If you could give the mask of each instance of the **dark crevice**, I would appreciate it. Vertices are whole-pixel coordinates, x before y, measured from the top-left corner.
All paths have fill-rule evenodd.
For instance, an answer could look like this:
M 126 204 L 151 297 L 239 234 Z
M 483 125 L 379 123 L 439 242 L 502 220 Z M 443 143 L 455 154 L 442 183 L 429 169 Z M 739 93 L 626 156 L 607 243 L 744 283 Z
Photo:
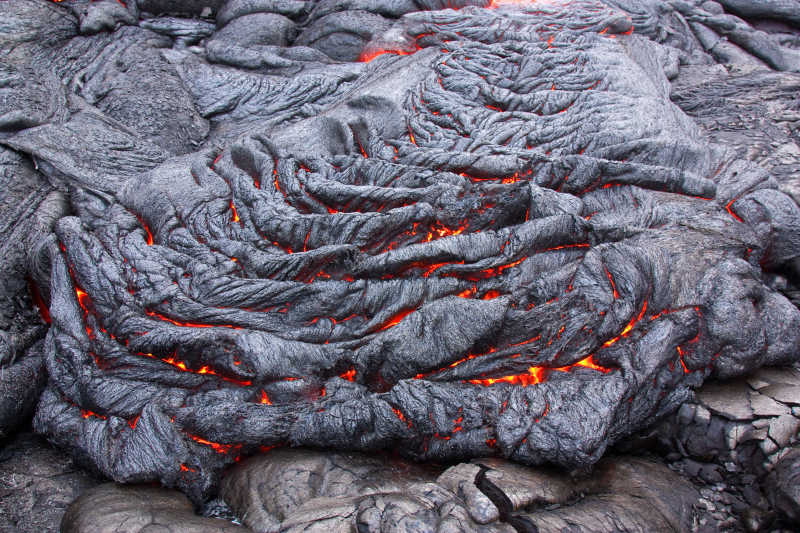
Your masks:
M 486 473 L 491 469 L 479 464 L 480 470 L 476 475 L 474 482 L 477 488 L 498 508 L 500 515 L 500 520 L 509 524 L 519 533 L 540 533 L 538 528 L 528 517 L 513 514 L 513 506 L 511 501 L 501 489 L 494 484 L 487 478 Z

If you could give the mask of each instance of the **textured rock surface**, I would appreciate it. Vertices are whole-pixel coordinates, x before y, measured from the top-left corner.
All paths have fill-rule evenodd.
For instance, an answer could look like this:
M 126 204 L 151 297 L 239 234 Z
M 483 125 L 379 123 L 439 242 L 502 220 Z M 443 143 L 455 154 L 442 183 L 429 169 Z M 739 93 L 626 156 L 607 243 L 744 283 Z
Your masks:
M 29 433 L 21 433 L 13 441 L 5 442 L 0 452 L 0 533 L 59 533 L 61 520 L 68 506 L 83 492 L 96 485 L 99 481 L 75 464 L 71 458 L 48 444 L 42 439 Z
M 726 116 L 740 103 L 751 115 L 794 112 L 789 99 L 799 56 L 791 30 L 736 16 L 715 2 L 562 0 L 550 2 L 334 1 L 128 2 L 122 10 L 111 2 L 20 0 L 0 3 L 0 47 L 11 81 L 3 94 L 2 144 L 69 199 L 70 216 L 59 218 L 54 237 L 20 249 L 53 269 L 34 278 L 49 302 L 53 324 L 42 346 L 49 379 L 35 418 L 36 429 L 118 482 L 156 481 L 183 489 L 197 502 L 214 494 L 223 467 L 262 448 L 314 446 L 348 450 L 398 449 L 406 457 L 436 462 L 494 455 L 525 463 L 587 468 L 599 460 L 609 446 L 679 407 L 706 378 L 733 378 L 765 365 L 788 363 L 799 357 L 800 313 L 791 303 L 800 248 L 800 210 L 792 196 L 792 120 L 760 128 L 763 138 L 779 134 L 785 155 L 744 153 L 741 132 L 725 147 L 696 100 L 699 66 L 734 61 L 741 68 L 706 88 L 708 101 L 735 94 Z M 767 420 L 758 449 L 771 458 L 794 431 L 792 410 L 771 395 L 756 392 L 740 410 L 716 401 L 732 424 L 752 416 Z M 472 502 L 470 520 L 489 521 L 495 511 L 462 479 L 463 469 L 446 486 Z M 785 6 L 766 4 L 767 17 L 724 4 L 743 17 L 780 18 Z M 430 508 L 404 499 L 403 516 L 428 517 Z M 775 81 L 768 99 L 754 102 L 747 89 Z M 382 500 L 370 495 L 360 510 L 382 508 Z M 613 502 L 624 516 L 628 505 L 624 498 Z M 327 509 L 333 521 L 347 512 Z M 696 115 L 699 125 L 670 100 Z
M 796 523 L 800 523 L 800 448 L 795 448 L 788 452 L 776 464 L 767 481 L 767 490 L 771 503 L 790 520 Z
M 685 404 L 674 414 L 651 430 L 643 433 L 644 440 L 657 440 L 674 468 L 690 478 L 699 486 L 708 513 L 702 519 L 707 527 L 721 529 L 736 527 L 758 532 L 771 526 L 791 528 L 791 520 L 797 520 L 791 511 L 792 499 L 791 483 L 795 453 L 791 451 L 800 439 L 800 409 L 796 409 L 800 370 L 793 368 L 762 369 L 745 379 L 722 383 L 708 383 L 698 390 L 695 400 Z M 635 442 L 630 449 L 640 448 L 641 442 Z
M 46 379 L 43 369 L 42 346 L 33 346 L 46 332 L 46 305 L 36 287 L 36 281 L 46 284 L 49 277 L 49 265 L 46 254 L 39 253 L 48 241 L 56 241 L 51 233 L 54 221 L 66 212 L 66 203 L 61 193 L 54 190 L 24 157 L 5 148 L 0 148 L 0 440 L 10 437 L 15 429 L 30 418 Z M 37 306 L 41 307 L 45 312 L 40 318 Z
M 182 493 L 162 488 L 134 486 L 121 486 L 109 483 L 98 486 L 84 492 L 67 510 L 61 523 L 61 533 L 147 533 L 153 532 L 166 533 L 228 533 L 247 532 L 247 529 L 223 520 L 202 517 L 195 515 L 191 502 Z
M 328 454 L 298 450 L 294 451 L 274 451 L 236 466 L 223 482 L 222 496 L 254 531 L 468 531 L 472 532 L 563 531 L 565 527 L 587 532 L 636 531 L 689 531 L 693 525 L 693 507 L 700 497 L 692 486 L 661 465 L 640 459 L 604 459 L 590 478 L 573 478 L 562 473 L 516 465 L 500 459 L 478 460 L 449 468 L 438 476 L 394 459 L 356 454 Z

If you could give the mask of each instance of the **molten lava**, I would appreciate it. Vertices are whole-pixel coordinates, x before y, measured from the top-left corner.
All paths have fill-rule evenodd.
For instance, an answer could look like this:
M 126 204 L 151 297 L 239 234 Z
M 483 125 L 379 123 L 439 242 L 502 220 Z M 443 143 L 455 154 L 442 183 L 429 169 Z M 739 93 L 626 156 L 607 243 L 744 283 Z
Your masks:
M 151 310 L 145 310 L 145 314 L 162 321 L 168 322 L 174 325 L 182 327 L 203 328 L 208 328 L 221 327 L 233 329 L 242 329 L 241 327 L 232 325 L 224 324 L 213 325 L 205 324 L 182 322 L 176 320 Z
M 358 61 L 366 63 L 370 62 L 380 55 L 387 54 L 392 54 L 399 55 L 403 56 L 412 55 L 422 48 L 415 45 L 416 49 L 412 51 L 405 50 L 401 49 L 380 49 L 368 52 L 364 51 L 359 57 Z
M 466 380 L 468 383 L 489 386 L 498 383 L 505 383 L 519 385 L 525 387 L 532 385 L 538 384 L 544 381 L 545 371 L 544 367 L 531 366 L 525 374 L 512 375 L 495 378 L 477 379 Z
M 400 311 L 393 316 L 377 330 L 379 331 L 383 331 L 395 326 L 401 322 L 404 318 L 416 310 L 414 309 L 410 309 L 408 310 Z
M 193 440 L 198 443 L 212 448 L 218 453 L 222 454 L 226 454 L 232 449 L 237 449 L 241 448 L 241 445 L 223 444 L 218 443 L 207 440 L 195 435 L 189 434 L 188 436 Z
M 29 291 L 31 298 L 36 306 L 43 321 L 48 324 L 51 324 L 51 318 L 49 309 L 43 299 L 37 285 L 35 283 L 32 279 L 28 278 L 27 280 Z
M 643 318 L 647 308 L 647 300 L 645 300 L 642 308 L 638 316 L 631 319 L 631 320 L 625 327 L 621 333 L 615 337 L 605 342 L 602 346 L 604 347 L 608 347 L 616 343 L 621 338 L 626 337 L 628 334 L 635 326 Z

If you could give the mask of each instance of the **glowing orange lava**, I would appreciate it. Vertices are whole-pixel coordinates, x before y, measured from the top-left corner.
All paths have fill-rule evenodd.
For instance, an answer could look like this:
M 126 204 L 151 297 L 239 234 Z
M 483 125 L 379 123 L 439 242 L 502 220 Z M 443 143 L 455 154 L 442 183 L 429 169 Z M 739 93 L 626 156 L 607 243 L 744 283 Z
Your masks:
M 745 221 L 735 213 L 732 209 L 732 204 L 738 200 L 736 199 L 735 199 L 731 201 L 725 206 L 726 211 L 736 220 L 743 223 Z
M 356 370 L 353 366 L 352 368 L 345 372 L 340 375 L 339 377 L 345 380 L 353 382 L 355 381 L 356 371 Z
M 240 222 L 240 217 L 239 219 L 238 213 L 232 200 L 231 199 L 230 204 L 230 208 L 232 212 L 232 221 L 235 222 Z
M 611 369 L 598 365 L 594 362 L 593 355 L 590 355 L 585 358 L 572 365 L 567 366 L 563 367 L 555 368 L 553 370 L 564 372 L 569 372 L 573 367 L 579 366 L 592 369 L 603 373 L 607 373 L 611 372 Z
M 196 371 L 189 368 L 186 363 L 177 359 L 175 355 L 165 358 L 156 357 L 154 354 L 150 353 L 138 352 L 137 355 L 159 360 L 176 368 L 184 372 L 201 375 L 211 375 L 219 378 L 225 381 L 233 383 L 242 386 L 249 386 L 253 383 L 248 380 L 242 380 L 221 375 L 206 365 L 205 365 Z
M 431 226 L 431 231 L 427 235 L 424 242 L 430 242 L 436 238 L 443 238 L 443 237 L 459 235 L 465 231 L 467 227 L 466 225 L 460 227 L 456 229 L 451 229 L 438 222 Z
M 149 245 L 153 245 L 154 241 L 153 236 L 149 228 L 145 222 L 144 221 L 142 217 L 137 215 L 137 218 L 144 230 L 146 234 L 146 243 Z
M 534 385 L 544 381 L 544 376 L 545 368 L 534 366 L 528 368 L 528 373 L 516 375 L 506 376 L 495 378 L 477 379 L 467 380 L 468 383 L 489 386 L 498 383 L 507 383 L 524 386 Z
M 646 311 L 647 307 L 647 300 L 645 300 L 642 308 L 638 316 L 634 318 L 630 321 L 619 335 L 605 342 L 602 346 L 604 347 L 608 347 L 614 344 L 621 338 L 625 337 L 643 317 Z
M 529 5 L 537 3 L 537 0 L 492 0 L 486 8 L 496 8 L 506 6 L 510 6 L 517 5 L 521 6 L 525 5 Z M 544 3 L 540 0 L 539 0 L 539 3 Z
M 614 280 L 610 272 L 606 266 L 604 265 L 605 272 L 608 278 L 612 288 L 614 300 L 619 298 L 619 294 L 616 287 Z
M 162 321 L 168 322 L 177 326 L 199 328 L 204 328 L 223 327 L 233 329 L 242 329 L 242 327 L 225 324 L 215 325 L 181 322 L 170 318 L 151 310 L 145 310 L 145 314 L 151 317 L 156 318 Z
M 397 313 L 393 316 L 383 325 L 377 331 L 383 331 L 395 326 L 401 322 L 404 318 L 416 310 L 414 309 L 409 309 Z
M 397 408 L 392 407 L 391 409 L 399 420 L 407 424 L 410 429 L 412 427 L 412 423 L 409 421 L 407 419 L 402 412 Z
M 210 447 L 218 453 L 222 454 L 226 454 L 233 448 L 241 448 L 241 445 L 223 444 L 218 443 L 207 440 L 195 435 L 189 434 L 188 436 L 194 441 L 199 443 Z
M 412 51 L 405 50 L 399 49 L 379 49 L 374 51 L 368 52 L 362 52 L 357 61 L 366 63 L 370 62 L 377 57 L 384 54 L 392 54 L 399 55 L 403 56 L 412 55 L 422 48 L 415 45 L 416 49 Z
M 83 418 L 86 419 L 93 417 L 98 418 L 102 420 L 106 420 L 108 418 L 107 417 L 86 409 L 82 409 L 81 412 Z
M 48 324 L 52 322 L 48 307 L 44 301 L 38 288 L 38 287 L 32 279 L 28 278 L 27 281 L 30 294 L 33 301 L 36 306 L 43 321 Z

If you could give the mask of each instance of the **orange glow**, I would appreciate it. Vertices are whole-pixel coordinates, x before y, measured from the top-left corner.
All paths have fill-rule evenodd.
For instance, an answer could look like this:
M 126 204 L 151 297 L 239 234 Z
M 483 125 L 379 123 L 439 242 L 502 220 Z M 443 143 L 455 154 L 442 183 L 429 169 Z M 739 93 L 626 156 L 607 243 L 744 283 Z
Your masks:
M 361 153 L 364 158 L 368 158 L 369 157 L 364 148 L 358 136 L 353 128 L 351 126 L 351 131 L 354 139 Z
M 238 213 L 232 200 L 231 199 L 230 203 L 230 207 L 233 215 L 232 220 L 234 222 L 240 222 L 240 217 L 239 219 Z
M 585 248 L 590 247 L 590 243 L 578 243 L 576 244 L 562 245 L 542 250 L 540 251 L 543 252 L 555 251 L 558 250 L 572 248 Z
M 356 371 L 355 367 L 352 367 L 352 368 L 345 372 L 339 376 L 342 379 L 353 382 L 355 381 Z
M 143 228 L 145 232 L 147 237 L 146 240 L 147 245 L 153 245 L 154 241 L 153 236 L 149 228 L 145 223 L 142 217 L 137 215 L 137 218 Z
M 605 373 L 611 372 L 611 369 L 606 368 L 596 364 L 594 361 L 592 354 L 584 359 L 575 364 L 577 366 L 581 366 Z
M 544 367 L 531 366 L 526 374 L 513 375 L 496 378 L 478 379 L 467 380 L 468 383 L 486 386 L 493 385 L 497 383 L 506 383 L 518 385 L 525 387 L 543 382 L 545 369 Z
M 382 326 L 377 331 L 383 331 L 395 326 L 401 322 L 405 317 L 415 311 L 415 309 L 410 309 L 399 312 L 392 317 Z
M 432 227 L 431 225 L 431 231 L 427 235 L 424 242 L 429 242 L 436 238 L 443 238 L 443 237 L 459 235 L 465 231 L 467 226 L 466 225 L 462 226 L 457 229 L 451 229 L 444 226 L 444 225 L 437 221 Z
M 616 287 L 614 280 L 610 272 L 607 267 L 606 268 L 604 264 L 604 268 L 612 288 L 614 300 L 619 298 L 619 294 Z
M 492 0 L 487 7 L 490 8 L 496 8 L 504 6 L 519 5 L 529 5 L 533 4 L 537 2 L 537 0 Z
M 485 278 L 500 275 L 506 270 L 517 266 L 523 262 L 528 258 L 524 257 L 520 259 L 510 263 L 493 268 L 489 268 L 478 272 L 479 277 Z
M 417 45 L 414 51 L 410 51 L 399 49 L 380 49 L 370 52 L 363 51 L 359 57 L 358 61 L 366 63 L 370 62 L 377 57 L 384 54 L 392 54 L 399 55 L 403 56 L 412 55 L 422 48 Z
M 687 367 L 684 361 L 684 353 L 680 346 L 677 346 L 677 351 L 679 355 L 679 359 L 685 374 L 687 374 L 691 372 Z
M 481 297 L 482 300 L 489 300 L 494 299 L 500 296 L 500 292 L 496 290 L 490 290 Z
M 220 375 L 208 366 L 204 366 L 197 371 L 188 368 L 185 362 L 177 360 L 175 356 L 164 358 L 157 357 L 151 353 L 147 353 L 139 352 L 138 355 L 154 359 L 157 359 L 178 369 L 185 372 L 202 375 L 212 375 L 229 382 L 242 386 L 249 386 L 253 383 L 248 380 L 241 380 Z
M 503 266 L 497 267 L 497 273 L 501 275 L 503 271 L 510 268 L 516 267 L 527 259 L 527 257 L 523 257 L 523 258 Z
M 578 362 L 568 366 L 556 368 L 553 370 L 564 372 L 568 372 L 575 367 L 579 366 L 592 369 L 603 373 L 607 373 L 611 372 L 611 369 L 598 365 L 594 362 L 593 355 L 590 355 Z
M 32 279 L 28 278 L 27 281 L 31 297 L 38 310 L 43 321 L 48 324 L 52 322 L 49 310 L 41 295 L 37 286 Z
M 261 393 L 260 403 L 264 405 L 272 405 L 272 403 L 267 394 L 263 389 Z
M 170 318 L 151 310 L 145 310 L 145 314 L 151 317 L 159 319 L 159 320 L 168 322 L 177 326 L 186 327 L 200 328 L 204 328 L 223 327 L 233 329 L 243 329 L 238 326 L 229 325 L 225 324 L 217 325 L 201 324 L 181 322 Z
M 525 345 L 539 340 L 541 339 L 541 334 L 534 337 L 521 342 L 509 345 L 509 347 L 513 347 Z
M 130 428 L 135 431 L 137 424 L 140 417 L 140 415 L 136 415 L 135 417 L 127 421 Z
M 407 424 L 410 429 L 412 427 L 412 423 L 406 419 L 406 418 L 400 409 L 393 407 L 391 409 L 399 420 Z
M 617 342 L 620 338 L 625 337 L 643 317 L 646 311 L 647 307 L 647 300 L 645 300 L 642 308 L 638 316 L 634 318 L 630 321 L 619 335 L 605 342 L 602 346 L 607 348 Z
M 88 321 L 89 313 L 89 309 L 90 299 L 87 293 L 80 288 L 76 286 L 76 294 L 78 302 L 80 306 L 84 312 L 84 322 Z M 89 338 L 94 340 L 94 332 L 91 327 L 87 324 L 85 324 L 85 329 Z
M 477 288 L 474 284 L 473 287 L 469 289 L 467 289 L 457 294 L 458 297 L 463 298 L 469 298 L 474 297 L 477 291 Z
M 582 367 L 591 369 L 605 374 L 610 373 L 612 369 L 600 366 L 594 360 L 593 355 L 589 355 L 581 361 L 567 366 L 555 368 L 542 367 L 534 366 L 530 367 L 528 373 L 524 374 L 505 376 L 498 378 L 477 379 L 467 380 L 468 383 L 489 386 L 499 383 L 507 383 L 524 386 L 533 385 L 544 382 L 546 377 L 546 372 L 550 370 L 564 372 L 569 372 L 576 367 Z M 476 357 L 477 356 L 470 356 L 462 361 L 458 361 L 451 366 L 459 364 L 465 360 Z M 423 377 L 418 375 L 417 378 Z
M 167 359 L 162 359 L 162 361 L 178 368 L 181 370 L 189 372 L 188 371 L 188 369 L 185 363 L 180 361 L 177 361 L 173 358 L 165 358 Z M 198 373 L 207 373 L 202 371 L 203 369 Z
M 86 409 L 82 409 L 81 412 L 83 418 L 86 419 L 93 417 L 98 418 L 102 420 L 106 420 L 108 418 L 107 417 Z
M 732 209 L 732 204 L 738 199 L 735 199 L 731 201 L 725 206 L 726 211 L 736 220 L 743 223 L 745 221 L 735 213 Z
M 89 297 L 87 293 L 81 289 L 76 287 L 76 293 L 79 304 L 83 310 L 87 313 L 89 312 L 87 306 L 89 302 Z
M 233 448 L 241 448 L 241 445 L 222 444 L 214 442 L 207 440 L 195 435 L 188 434 L 189 437 L 196 442 L 210 447 L 218 453 L 222 454 L 226 454 Z
M 487 352 L 478 354 L 468 354 L 467 356 L 453 362 L 449 364 L 447 368 L 443 368 L 426 373 L 422 374 L 417 374 L 414 379 L 422 379 L 430 375 L 438 373 L 443 371 L 449 368 L 454 368 L 467 361 L 480 357 L 491 354 L 496 352 L 496 348 L 491 347 Z
M 412 144 L 417 145 L 416 141 L 410 126 L 408 126 L 408 131 L 410 139 L 412 143 Z

